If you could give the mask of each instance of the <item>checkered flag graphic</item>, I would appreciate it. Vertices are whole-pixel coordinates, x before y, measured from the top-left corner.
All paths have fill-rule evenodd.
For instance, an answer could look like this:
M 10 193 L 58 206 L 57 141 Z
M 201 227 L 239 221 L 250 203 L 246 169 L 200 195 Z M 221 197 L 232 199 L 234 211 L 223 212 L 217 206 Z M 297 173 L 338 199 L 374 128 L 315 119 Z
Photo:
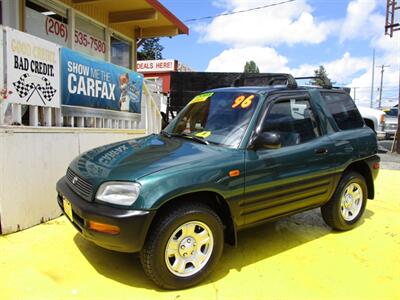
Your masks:
M 42 93 L 42 95 L 46 100 L 50 102 L 54 96 L 57 90 L 52 87 L 49 80 L 47 78 L 43 77 L 42 76 L 42 80 L 46 83 L 45 84 L 44 86 L 38 86 L 37 89 L 38 90 Z
M 35 84 L 33 82 L 29 83 L 26 83 L 25 80 L 31 76 L 27 73 L 26 73 L 22 75 L 18 81 L 12 83 L 21 99 L 27 96 L 31 90 L 35 88 Z
M 46 105 L 45 99 L 50 102 L 56 93 L 58 91 L 52 87 L 50 81 L 45 77 L 30 76 L 27 72 L 20 77 L 18 81 L 12 82 L 20 98 L 24 98 L 30 93 L 29 97 L 27 97 L 26 102 L 28 102 L 35 92 L 35 91 L 40 98 L 44 105 Z

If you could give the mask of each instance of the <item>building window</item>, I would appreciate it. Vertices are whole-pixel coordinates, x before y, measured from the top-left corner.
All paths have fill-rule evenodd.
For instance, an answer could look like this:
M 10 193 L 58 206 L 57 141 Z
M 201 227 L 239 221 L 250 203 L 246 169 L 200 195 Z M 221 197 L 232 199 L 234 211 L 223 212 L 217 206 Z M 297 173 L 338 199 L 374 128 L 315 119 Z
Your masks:
M 75 23 L 74 46 L 75 50 L 80 51 L 94 57 L 99 58 L 104 60 L 106 57 L 106 53 L 105 32 L 105 28 L 92 21 L 80 15 L 76 14 Z
M 34 35 L 66 47 L 68 36 L 67 29 L 68 20 L 66 8 L 52 1 L 46 0 L 26 0 L 25 17 L 25 31 L 30 34 Z
M 131 43 L 125 40 L 114 35 L 114 36 L 111 37 L 111 62 L 114 64 L 131 69 L 131 47 L 132 49 Z
M 26 32 L 50 41 L 62 46 L 68 47 L 68 40 L 69 36 L 68 27 L 68 18 L 67 9 L 59 4 L 48 0 L 26 0 Z M 107 46 L 105 42 L 105 28 L 79 14 L 76 14 L 75 21 L 75 31 L 72 36 L 72 40 L 75 50 L 82 52 L 94 57 L 104 60 L 106 57 Z

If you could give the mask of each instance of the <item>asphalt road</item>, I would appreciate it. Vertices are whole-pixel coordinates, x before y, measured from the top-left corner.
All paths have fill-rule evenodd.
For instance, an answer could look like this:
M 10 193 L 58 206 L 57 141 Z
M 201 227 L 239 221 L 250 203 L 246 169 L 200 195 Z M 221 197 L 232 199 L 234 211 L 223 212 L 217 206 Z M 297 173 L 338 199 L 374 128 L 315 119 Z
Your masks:
M 381 140 L 383 141 L 379 141 L 380 151 L 379 155 L 381 158 L 381 168 L 383 169 L 400 170 L 400 154 L 390 152 L 392 145 L 393 140 Z

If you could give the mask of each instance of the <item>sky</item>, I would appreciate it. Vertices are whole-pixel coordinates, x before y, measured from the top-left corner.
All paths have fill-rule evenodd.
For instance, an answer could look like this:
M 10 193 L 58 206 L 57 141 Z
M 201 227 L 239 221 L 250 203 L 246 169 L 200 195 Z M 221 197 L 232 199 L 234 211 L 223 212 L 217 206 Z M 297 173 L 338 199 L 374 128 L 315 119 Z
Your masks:
M 370 102 L 372 77 L 372 54 L 374 48 L 376 53 L 376 63 L 374 81 L 373 106 L 377 107 L 381 74 L 379 65 L 391 65 L 385 69 L 383 79 L 382 99 L 385 106 L 390 106 L 397 102 L 398 95 L 400 60 L 400 32 L 395 33 L 393 38 L 384 35 L 386 0 L 298 0 L 273 7 L 193 22 L 184 22 L 189 19 L 212 16 L 228 12 L 235 12 L 280 2 L 285 0 L 161 0 L 159 1 L 188 26 L 190 31 L 189 35 L 181 35 L 171 38 L 161 38 L 160 43 L 164 46 L 163 57 L 178 60 L 197 71 L 234 72 L 242 72 L 246 61 L 254 60 L 262 72 L 286 72 L 298 76 L 312 76 L 314 70 L 323 65 L 332 81 L 338 85 L 352 87 L 352 96 L 359 105 L 368 106 Z

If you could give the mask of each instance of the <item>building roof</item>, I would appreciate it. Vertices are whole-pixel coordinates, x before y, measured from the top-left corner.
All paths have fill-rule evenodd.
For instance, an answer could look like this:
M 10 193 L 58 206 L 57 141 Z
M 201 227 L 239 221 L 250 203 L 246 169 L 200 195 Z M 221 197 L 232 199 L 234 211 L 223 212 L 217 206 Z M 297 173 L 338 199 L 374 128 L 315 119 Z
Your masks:
M 174 36 L 180 34 L 189 34 L 189 28 L 157 0 L 61 0 L 66 4 L 117 31 L 129 37 L 142 38 L 147 38 L 169 36 Z

